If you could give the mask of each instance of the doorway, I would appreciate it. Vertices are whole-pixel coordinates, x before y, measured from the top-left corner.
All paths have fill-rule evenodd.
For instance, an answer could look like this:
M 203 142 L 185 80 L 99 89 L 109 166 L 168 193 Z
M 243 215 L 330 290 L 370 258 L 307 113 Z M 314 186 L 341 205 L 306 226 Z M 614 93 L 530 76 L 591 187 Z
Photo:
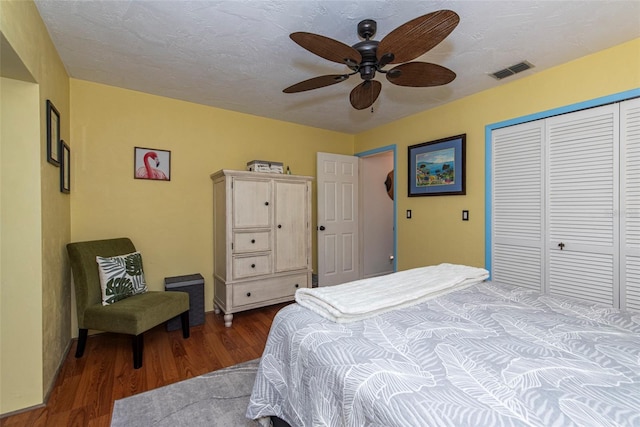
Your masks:
M 396 214 L 396 184 L 395 145 L 375 150 L 357 154 L 360 159 L 360 248 L 361 278 L 373 277 L 388 274 L 396 271 Z

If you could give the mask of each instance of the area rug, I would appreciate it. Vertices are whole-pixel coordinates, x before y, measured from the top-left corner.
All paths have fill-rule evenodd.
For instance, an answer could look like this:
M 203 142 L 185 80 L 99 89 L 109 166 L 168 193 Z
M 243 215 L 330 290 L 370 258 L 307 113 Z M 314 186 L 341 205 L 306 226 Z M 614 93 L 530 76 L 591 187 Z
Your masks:
M 152 426 L 185 426 L 194 427 L 198 426 L 253 427 L 258 426 L 257 422 L 245 418 L 245 414 L 258 366 L 259 358 L 251 361 L 213 372 L 115 401 L 111 423 L 111 427 Z

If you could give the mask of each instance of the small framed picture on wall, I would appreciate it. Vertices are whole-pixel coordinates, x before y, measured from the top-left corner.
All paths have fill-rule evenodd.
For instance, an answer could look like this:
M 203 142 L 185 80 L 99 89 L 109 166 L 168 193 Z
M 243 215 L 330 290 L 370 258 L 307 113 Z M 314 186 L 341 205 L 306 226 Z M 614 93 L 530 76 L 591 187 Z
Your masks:
M 134 152 L 134 179 L 140 179 L 170 181 L 171 165 L 171 152 L 164 150 L 154 149 L 139 147 L 135 147 Z
M 71 165 L 70 158 L 70 149 L 67 143 L 62 140 L 60 142 L 61 149 L 60 178 L 60 190 L 62 193 L 69 194 L 70 192 Z
M 47 142 L 47 161 L 56 166 L 60 166 L 60 115 L 58 111 L 50 100 L 46 100 Z

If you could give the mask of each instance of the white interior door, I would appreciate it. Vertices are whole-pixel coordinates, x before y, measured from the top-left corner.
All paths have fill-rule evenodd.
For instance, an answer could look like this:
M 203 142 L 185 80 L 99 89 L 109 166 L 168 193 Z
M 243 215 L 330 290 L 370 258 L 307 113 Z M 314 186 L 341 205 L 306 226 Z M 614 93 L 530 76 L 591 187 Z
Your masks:
M 619 160 L 618 149 L 619 134 L 618 105 L 610 105 L 558 116 L 547 119 L 548 157 L 547 181 L 548 255 L 547 261 L 548 289 L 549 293 L 576 297 L 619 308 L 619 271 L 618 267 L 619 217 L 618 213 L 619 199 Z
M 358 264 L 359 260 L 358 187 L 358 157 L 326 153 L 317 153 L 317 185 L 318 227 L 317 231 L 318 251 L 318 286 L 330 286 L 358 279 L 359 275 Z
M 620 217 L 621 221 L 621 282 L 624 286 L 624 290 L 621 294 L 621 307 L 633 310 L 640 311 L 640 97 L 621 104 L 621 163 L 620 167 L 621 177 L 621 213 Z
M 492 136 L 492 169 L 493 173 L 492 186 L 492 281 L 522 286 L 542 292 L 544 283 L 545 207 L 544 150 L 545 130 L 544 121 L 536 121 L 494 130 Z

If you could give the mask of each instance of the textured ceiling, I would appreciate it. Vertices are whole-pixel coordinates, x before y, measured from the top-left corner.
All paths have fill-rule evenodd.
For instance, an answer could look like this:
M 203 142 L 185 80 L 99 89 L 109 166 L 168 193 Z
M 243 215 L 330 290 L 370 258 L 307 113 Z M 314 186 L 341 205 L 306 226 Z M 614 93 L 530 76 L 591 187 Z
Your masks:
M 314 0 L 294 1 L 166 1 L 86 1 L 36 0 L 36 4 L 70 76 L 76 78 L 250 114 L 348 133 L 357 133 L 514 80 L 630 40 L 640 37 L 640 1 L 528 1 L 318 1 Z M 440 9 L 451 9 L 460 15 L 460 24 L 445 40 L 417 60 L 442 65 L 456 72 L 457 78 L 445 87 L 415 88 L 395 86 L 379 75 L 375 78 L 382 82 L 382 94 L 370 109 L 357 111 L 349 104 L 349 91 L 362 81 L 357 75 L 339 84 L 302 93 L 283 94 L 284 88 L 317 75 L 348 73 L 347 67 L 320 58 L 295 44 L 288 36 L 291 32 L 304 31 L 323 35 L 350 45 L 359 42 L 356 26 L 363 19 L 375 19 L 379 25 L 374 40 L 379 40 L 398 26 L 416 17 Z M 528 60 L 536 67 L 499 82 L 487 75 L 523 60 Z

